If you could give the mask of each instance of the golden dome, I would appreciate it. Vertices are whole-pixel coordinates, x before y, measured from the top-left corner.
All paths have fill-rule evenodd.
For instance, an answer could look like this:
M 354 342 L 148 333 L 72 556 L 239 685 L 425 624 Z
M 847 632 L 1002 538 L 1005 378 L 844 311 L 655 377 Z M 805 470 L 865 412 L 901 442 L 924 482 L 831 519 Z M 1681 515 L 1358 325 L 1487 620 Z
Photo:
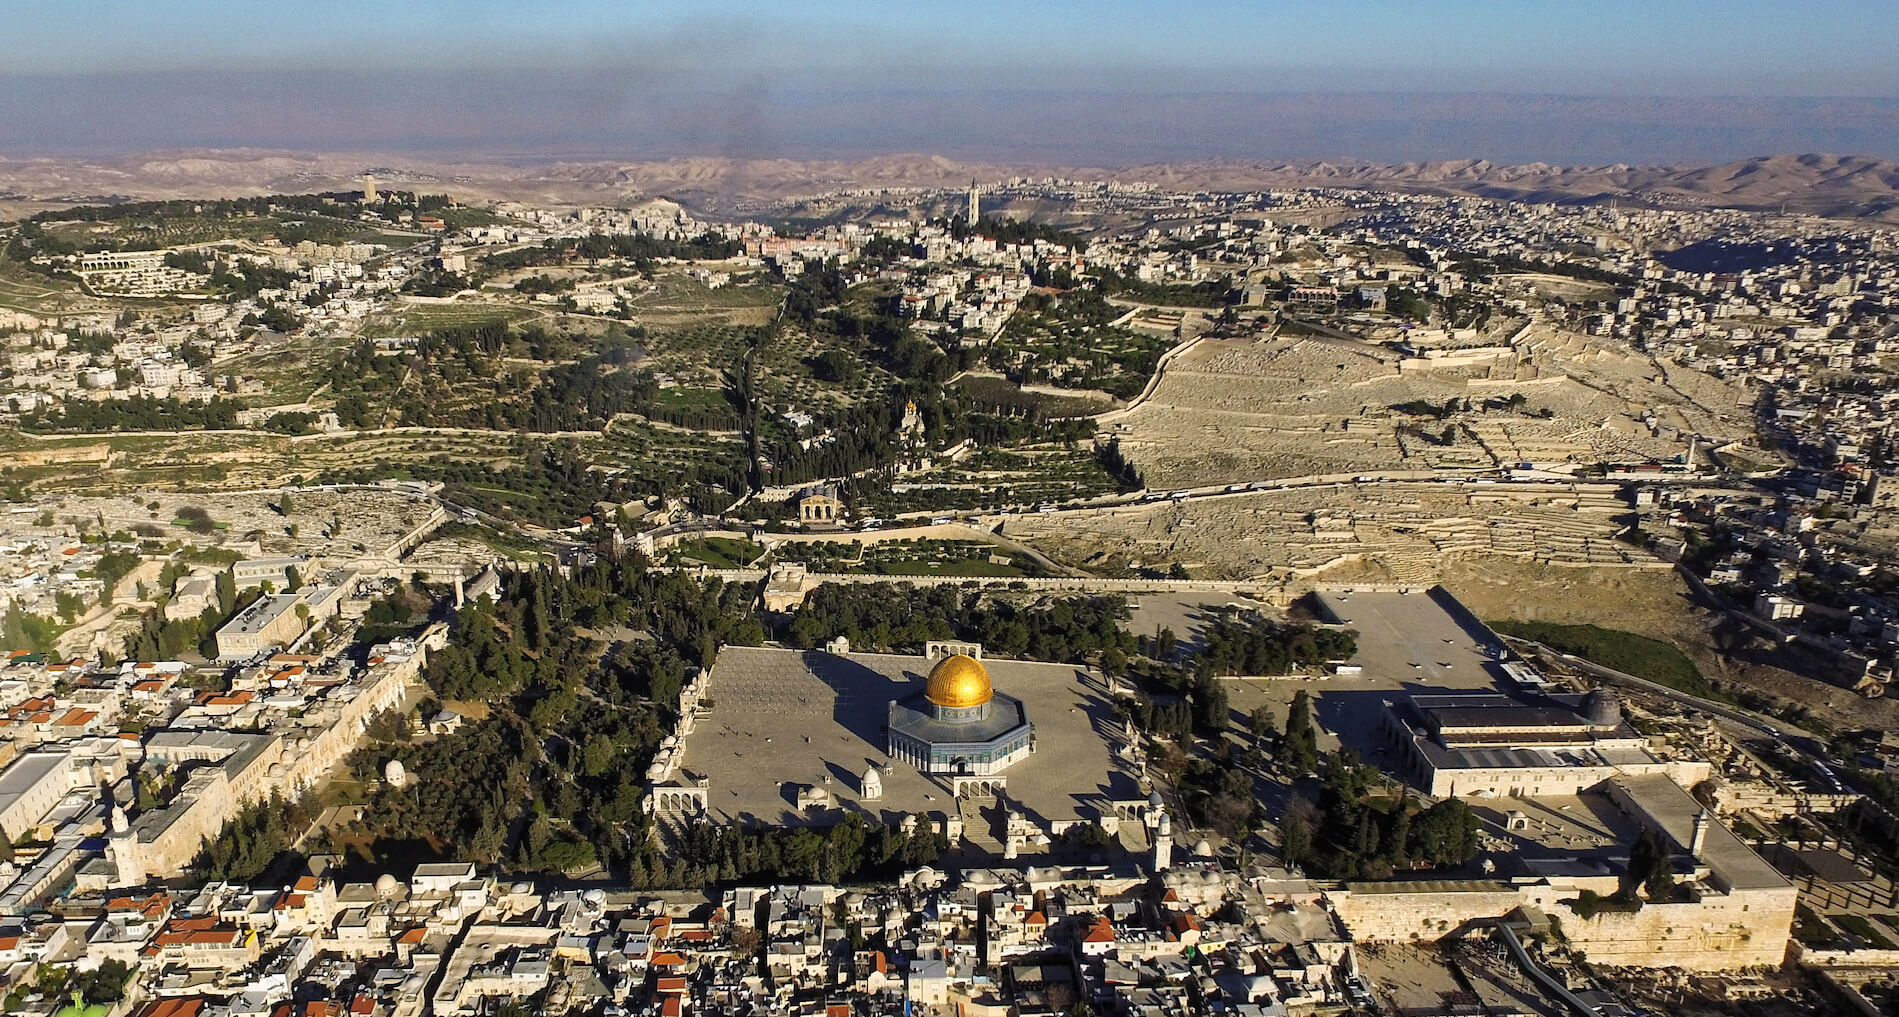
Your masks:
M 928 677 L 925 698 L 938 706 L 960 708 L 980 706 L 990 701 L 993 695 L 993 688 L 987 671 L 980 662 L 966 655 L 956 654 L 944 658 L 933 667 Z

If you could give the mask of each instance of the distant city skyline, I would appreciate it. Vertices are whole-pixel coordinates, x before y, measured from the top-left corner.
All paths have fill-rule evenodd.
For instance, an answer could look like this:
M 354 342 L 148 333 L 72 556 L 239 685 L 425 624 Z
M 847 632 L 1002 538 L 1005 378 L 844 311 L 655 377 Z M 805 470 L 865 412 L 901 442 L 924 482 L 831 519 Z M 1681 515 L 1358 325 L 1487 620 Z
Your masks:
M 1424 160 L 1484 157 L 1497 162 L 1715 162 L 1765 153 L 1827 151 L 1899 158 L 1899 90 L 1878 5 L 1825 2 L 1789 7 L 1762 1 L 1576 5 L 1370 2 L 1344 12 L 1316 3 L 1200 3 L 1183 10 L 1128 3 L 963 4 L 950 8 L 846 2 L 816 5 L 585 2 L 562 4 L 197 3 L 52 7 L 0 2 L 10 30 L 0 40 L 0 81 L 11 109 L 0 121 L 0 157 L 114 155 L 154 149 L 256 147 L 498 158 L 721 156 L 849 159 L 902 150 L 987 160 L 1112 165 L 1199 158 Z

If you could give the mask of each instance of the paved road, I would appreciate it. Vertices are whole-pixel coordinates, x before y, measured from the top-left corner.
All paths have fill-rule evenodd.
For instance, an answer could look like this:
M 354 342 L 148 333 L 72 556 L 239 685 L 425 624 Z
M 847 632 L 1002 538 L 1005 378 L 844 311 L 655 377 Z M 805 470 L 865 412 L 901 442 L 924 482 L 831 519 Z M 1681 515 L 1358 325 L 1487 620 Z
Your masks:
M 1578 478 L 1553 479 L 1539 478 L 1502 479 L 1495 471 L 1429 470 L 1395 470 L 1315 475 L 1262 481 L 1215 484 L 1169 490 L 1148 489 L 1050 505 L 1019 504 L 977 513 L 992 516 L 1077 513 L 1089 513 L 1100 509 L 1226 497 L 1236 497 L 1268 491 L 1345 487 L 1394 482 L 1430 482 L 1541 487 L 1555 492 L 1578 487 L 1600 487 L 1621 490 L 1627 482 Z M 971 511 L 940 507 L 933 510 L 898 513 L 892 520 L 909 520 L 939 516 L 969 515 Z

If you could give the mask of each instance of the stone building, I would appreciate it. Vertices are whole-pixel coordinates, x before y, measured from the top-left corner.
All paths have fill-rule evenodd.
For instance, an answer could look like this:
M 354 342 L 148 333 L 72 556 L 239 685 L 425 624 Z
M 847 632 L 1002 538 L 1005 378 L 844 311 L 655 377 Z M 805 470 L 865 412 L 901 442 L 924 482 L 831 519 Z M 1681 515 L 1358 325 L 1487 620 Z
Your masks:
M 959 653 L 942 657 L 931 669 L 922 695 L 889 703 L 888 754 L 894 759 L 911 765 L 924 773 L 963 776 L 997 775 L 1033 750 L 1034 730 L 1022 701 L 995 691 L 985 665 L 973 657 Z
M 294 609 L 303 602 L 303 598 L 295 594 L 272 594 L 261 597 L 240 612 L 218 630 L 215 637 L 220 659 L 235 660 L 249 657 L 269 647 L 287 647 L 305 630 L 305 621 Z
M 762 601 L 766 612 L 789 613 L 801 607 L 814 585 L 809 578 L 807 566 L 801 562 L 776 562 L 771 566 L 762 593 Z
M 1383 719 L 1383 732 L 1398 748 L 1397 775 L 1435 797 L 1529 797 L 1574 794 L 1623 774 L 1663 774 L 1688 787 L 1708 778 L 1712 767 L 1705 761 L 1661 757 L 1650 748 L 1647 739 L 1625 724 L 1619 703 L 1607 691 L 1599 690 L 1584 695 L 1472 693 L 1408 696 L 1389 705 Z
M 799 521 L 806 523 L 836 523 L 844 517 L 845 508 L 835 485 L 821 485 L 806 490 L 798 498 Z

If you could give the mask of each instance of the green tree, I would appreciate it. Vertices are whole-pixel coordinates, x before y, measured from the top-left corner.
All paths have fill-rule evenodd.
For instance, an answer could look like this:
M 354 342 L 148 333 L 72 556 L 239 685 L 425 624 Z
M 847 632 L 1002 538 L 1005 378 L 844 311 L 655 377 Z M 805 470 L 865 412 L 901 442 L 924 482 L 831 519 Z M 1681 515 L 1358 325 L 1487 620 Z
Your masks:
M 861 376 L 862 367 L 857 358 L 843 350 L 831 348 L 813 359 L 812 364 L 814 372 L 820 380 L 837 383 L 852 384 Z
M 1478 850 L 1478 818 L 1461 799 L 1452 798 L 1437 803 L 1418 815 L 1412 825 L 1419 856 L 1436 865 L 1457 865 L 1470 860 Z
M 86 603 L 83 597 L 76 593 L 61 591 L 55 594 L 55 602 L 59 616 L 68 625 L 72 624 L 86 609 Z
M 1404 864 L 1410 861 L 1409 847 L 1411 823 L 1412 801 L 1408 793 L 1403 796 L 1394 812 L 1392 823 L 1386 835 L 1382 854 L 1385 859 L 1395 865 Z
M 1313 830 L 1307 814 L 1308 808 L 1291 808 L 1281 826 L 1281 857 L 1287 866 L 1301 866 L 1312 857 Z M 1304 805 L 1303 800 L 1298 800 L 1294 805 Z
M 1317 736 L 1312 717 L 1309 693 L 1302 689 L 1296 692 L 1290 705 L 1284 734 L 1280 741 L 1277 761 L 1284 770 L 1295 775 L 1310 772 L 1316 768 L 1318 760 Z
M 1262 705 L 1254 709 L 1248 717 L 1248 729 L 1253 739 L 1256 748 L 1263 748 L 1265 743 L 1278 729 L 1269 706 Z
M 1201 730 L 1211 735 L 1218 735 L 1225 730 L 1229 719 L 1230 708 L 1229 695 L 1223 683 L 1209 675 L 1204 675 L 1195 680 L 1192 694 L 1195 725 Z
M 615 751 L 611 740 L 604 735 L 596 732 L 588 738 L 582 753 L 581 772 L 588 777 L 598 777 L 604 775 L 611 767 L 614 759 Z
M 1673 853 L 1665 836 L 1652 828 L 1645 827 L 1631 847 L 1629 863 L 1621 881 L 1618 896 L 1627 901 L 1636 901 L 1638 888 L 1645 892 L 1649 901 L 1660 902 L 1672 899 L 1675 886 Z
M 1163 627 L 1158 630 L 1151 642 L 1148 655 L 1158 660 L 1167 660 L 1173 657 L 1178 646 L 1177 637 L 1171 628 Z

